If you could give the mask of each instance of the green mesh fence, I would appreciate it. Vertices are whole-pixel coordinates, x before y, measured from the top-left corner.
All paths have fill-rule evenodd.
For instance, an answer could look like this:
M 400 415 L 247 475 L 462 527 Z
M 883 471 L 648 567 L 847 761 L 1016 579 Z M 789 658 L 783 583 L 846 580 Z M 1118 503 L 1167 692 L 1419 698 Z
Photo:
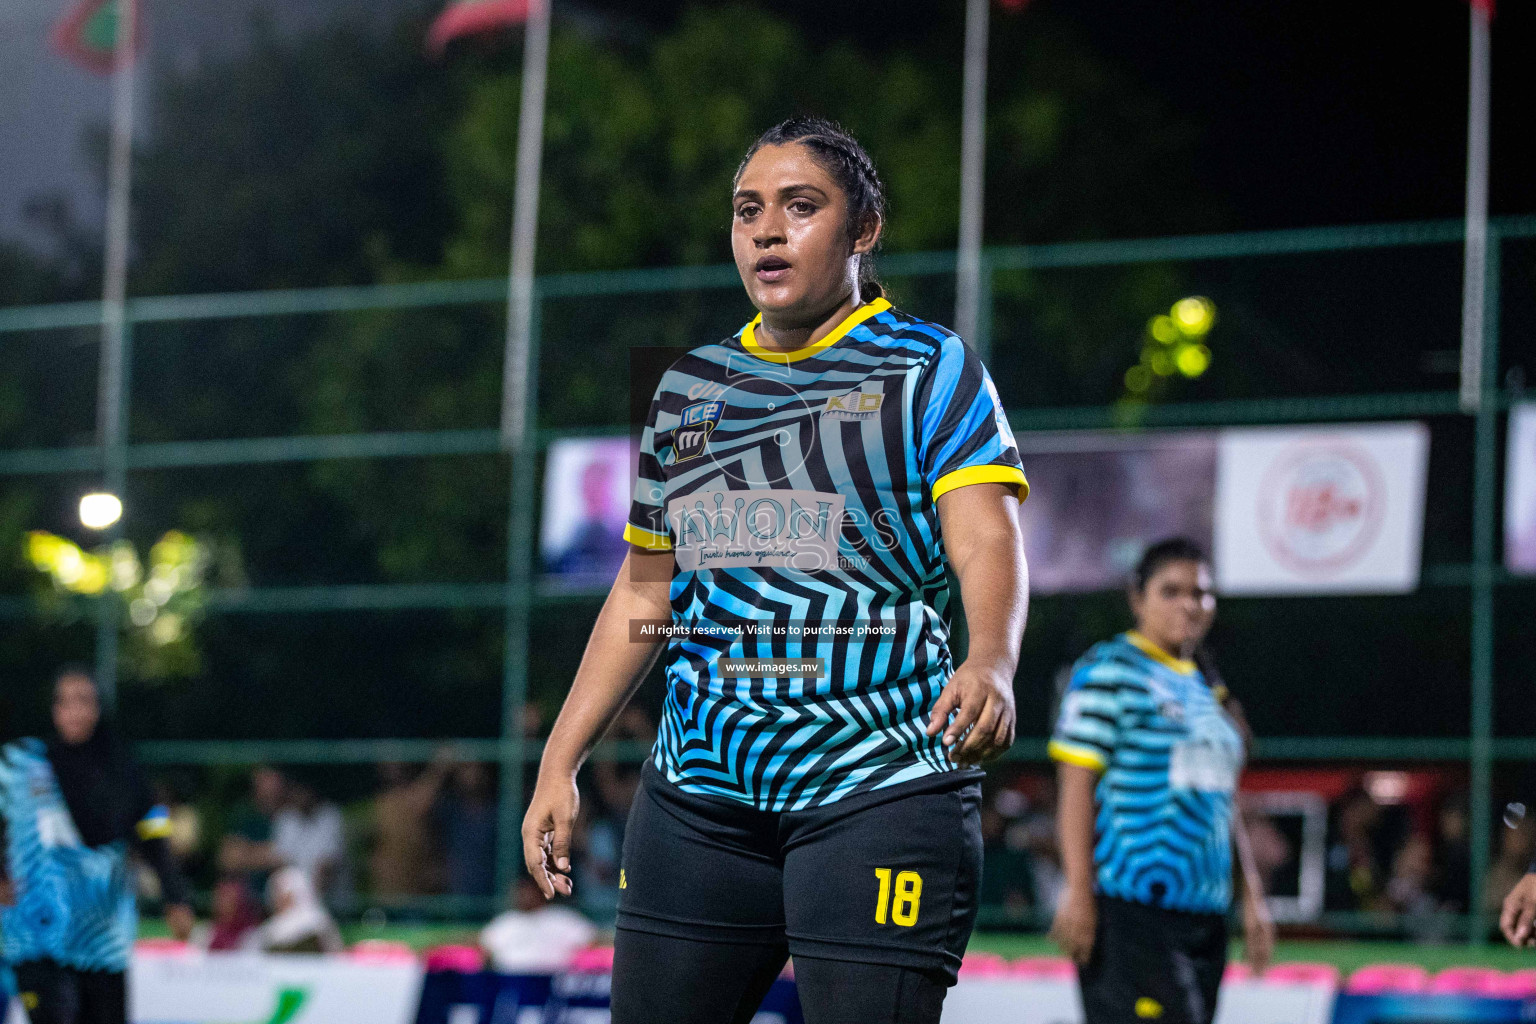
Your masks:
M 695 345 L 731 334 L 751 313 L 730 266 L 544 276 L 538 283 L 538 450 L 511 460 L 498 443 L 505 281 L 468 281 L 129 300 L 128 440 L 122 452 L 104 453 L 94 441 L 99 303 L 0 309 L 7 373 L 0 383 L 0 541 L 16 544 L 32 524 L 63 523 L 112 455 L 127 464 L 125 534 L 144 548 L 171 526 L 213 538 L 225 555 L 196 628 L 198 670 L 165 681 L 141 677 L 116 640 L 121 609 L 97 600 L 39 604 L 31 571 L 15 556 L 0 557 L 0 673 L 40 681 L 62 660 L 94 660 L 109 679 L 122 672 L 120 717 L 147 759 L 223 793 L 234 767 L 262 762 L 322 767 L 343 791 L 363 793 L 373 763 L 429 760 L 441 745 L 501 765 L 502 881 L 518 869 L 517 823 L 539 740 L 573 673 L 603 592 L 550 587 L 535 570 L 543 449 L 567 434 L 622 433 L 629 420 L 628 354 L 638 347 Z M 1536 756 L 1536 711 L 1523 670 L 1536 654 L 1536 591 L 1499 568 L 1496 542 L 1504 408 L 1520 397 L 1536 331 L 1536 217 L 1495 222 L 1484 409 L 1467 416 L 1457 406 L 1461 226 L 1455 222 L 991 249 L 984 254 L 984 312 L 978 338 L 1016 431 L 1420 418 L 1432 433 L 1422 588 L 1396 597 L 1226 600 L 1219 625 L 1224 664 L 1260 728 L 1260 761 L 1434 763 L 1462 772 L 1471 786 L 1475 894 L 1486 875 L 1494 798 L 1521 785 L 1513 764 Z M 1118 594 L 1037 598 L 1019 671 L 1020 763 L 1043 760 L 1052 679 L 1062 664 L 1121 623 Z M 1139 361 L 1150 317 L 1197 293 L 1216 305 L 1208 373 L 1167 383 L 1129 405 L 1125 372 Z M 946 252 L 886 255 L 880 271 L 899 306 L 944 323 L 952 318 L 954 255 Z M 636 761 L 645 744 L 621 741 L 601 755 Z M 1476 913 L 1457 932 L 1480 938 L 1485 922 Z M 639 699 L 659 707 L 654 684 Z

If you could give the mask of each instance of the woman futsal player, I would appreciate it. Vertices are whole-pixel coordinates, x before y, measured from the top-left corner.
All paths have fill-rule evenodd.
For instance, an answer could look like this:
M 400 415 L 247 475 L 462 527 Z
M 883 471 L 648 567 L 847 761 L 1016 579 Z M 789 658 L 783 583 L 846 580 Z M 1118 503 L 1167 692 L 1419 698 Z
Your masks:
M 978 762 L 1005 750 L 1014 739 L 1013 677 L 1026 614 L 1027 578 L 1016 506 L 1028 492 L 1017 449 L 991 381 L 977 357 L 952 332 L 891 308 L 867 264 L 885 226 L 883 189 L 867 153 L 834 123 L 799 117 L 769 130 L 749 149 L 733 183 L 731 240 L 736 264 L 757 317 L 728 340 L 689 351 L 662 378 L 642 436 L 624 568 L 605 604 L 546 750 L 523 831 L 527 866 L 547 896 L 570 893 L 570 829 L 577 812 L 576 771 L 664 649 L 666 703 L 658 741 L 633 805 L 624 845 L 612 996 L 614 1024 L 719 1024 L 749 1021 L 789 954 L 808 1024 L 936 1023 L 974 922 L 980 858 Z M 971 638 L 965 662 L 955 666 L 948 648 L 946 563 L 958 579 Z M 647 622 L 687 631 L 662 643 Z
M 1052 936 L 1077 963 L 1087 1024 L 1156 1020 L 1163 1024 L 1210 1024 L 1227 956 L 1226 916 L 1231 900 L 1234 837 L 1242 870 L 1247 959 L 1262 971 L 1273 950 L 1273 931 L 1240 818 L 1234 818 L 1233 800 L 1246 752 L 1246 723 L 1209 666 L 1201 672 L 1201 644 L 1216 614 L 1210 571 L 1202 550 L 1188 540 L 1172 539 L 1150 546 L 1137 567 L 1129 595 L 1136 628 L 1092 648 L 1073 668 L 1049 752 L 1059 763 L 1058 831 L 1067 889 L 1057 913 Z

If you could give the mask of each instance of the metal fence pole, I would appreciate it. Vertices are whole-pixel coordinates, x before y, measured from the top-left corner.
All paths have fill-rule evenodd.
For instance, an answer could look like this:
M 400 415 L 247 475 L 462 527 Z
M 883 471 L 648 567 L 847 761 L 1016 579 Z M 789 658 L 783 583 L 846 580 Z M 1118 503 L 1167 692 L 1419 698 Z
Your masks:
M 1483 299 L 1483 338 L 1479 401 L 1476 410 L 1474 505 L 1471 598 L 1471 683 L 1470 830 L 1471 852 L 1469 907 L 1471 915 L 1470 944 L 1484 943 L 1489 923 L 1482 906 L 1493 835 L 1492 790 L 1495 622 L 1494 618 L 1495 542 L 1498 518 L 1497 419 L 1500 409 L 1497 381 L 1498 371 L 1501 240 L 1496 228 L 1489 231 Z
M 124 500 L 125 517 L 129 511 L 126 499 L 127 434 L 134 322 L 126 316 L 114 330 L 111 345 L 115 351 L 109 356 L 105 349 L 109 340 L 104 337 L 103 363 L 111 359 L 111 367 L 103 366 L 98 397 L 102 480 L 103 489 Z M 96 643 L 96 679 L 103 707 L 116 711 L 118 691 L 118 658 L 121 603 L 109 585 L 97 600 Z M 122 525 L 120 521 L 105 532 L 104 539 L 109 543 L 121 535 Z
M 522 868 L 521 837 L 526 741 L 522 718 L 528 691 L 528 644 L 532 598 L 532 560 L 534 496 L 538 489 L 536 429 L 519 429 L 517 446 L 510 452 L 507 591 L 505 597 L 505 627 L 497 853 L 497 891 L 505 894 Z M 522 409 L 532 411 L 535 424 L 538 405 L 538 356 L 541 321 L 541 300 L 536 290 L 533 297 L 529 331 L 527 390 Z
M 977 284 L 977 318 L 973 338 L 965 338 L 984 362 L 989 360 L 992 353 L 992 338 L 994 318 L 994 284 L 995 268 L 984 249 L 980 256 Z
M 974 347 L 980 299 L 978 281 L 981 276 L 981 247 L 984 230 L 985 108 L 990 0 L 967 0 L 966 9 L 963 90 L 959 231 L 956 269 L 956 307 L 954 325 L 955 332 Z

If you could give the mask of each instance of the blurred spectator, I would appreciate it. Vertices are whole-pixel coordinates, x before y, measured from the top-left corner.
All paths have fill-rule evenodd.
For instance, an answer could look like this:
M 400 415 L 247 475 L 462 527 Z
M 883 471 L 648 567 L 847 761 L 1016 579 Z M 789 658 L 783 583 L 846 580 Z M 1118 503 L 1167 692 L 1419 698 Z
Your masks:
M 373 810 L 374 846 L 370 861 L 370 876 L 373 893 L 385 896 L 401 896 L 442 892 L 444 881 L 442 853 L 431 825 L 432 812 L 443 783 L 452 769 L 452 762 L 440 756 L 413 779 L 408 766 L 393 762 L 380 765 L 379 774 L 384 787 L 375 799 Z
M 167 848 L 184 875 L 191 877 L 201 872 L 202 828 L 200 815 L 196 808 L 186 802 L 168 781 L 161 779 L 153 783 L 152 790 L 155 803 L 166 808 L 169 816 L 170 832 L 166 839 Z M 141 860 L 137 865 L 137 884 L 141 895 L 152 900 L 160 900 L 162 896 L 159 880 L 154 871 Z
M 211 921 L 194 934 L 193 943 L 209 951 L 228 951 L 243 948 L 247 936 L 261 924 L 261 909 L 247 884 L 240 878 L 225 878 L 218 883 L 212 892 Z
M 329 898 L 345 897 L 350 891 L 350 880 L 346 858 L 345 830 L 341 811 L 335 804 L 322 800 L 310 784 L 295 780 L 288 786 L 288 801 L 273 821 L 271 847 L 283 864 L 299 869 L 312 881 L 315 891 Z
M 203 841 L 201 816 L 196 808 L 186 800 L 178 789 L 166 780 L 160 780 L 154 787 L 157 802 L 167 807 L 169 812 L 171 831 L 167 841 L 172 854 L 178 858 L 184 868 L 194 864 L 200 853 Z
M 597 800 L 584 802 L 578 822 L 576 877 L 576 900 L 582 912 L 592 919 L 605 924 L 615 921 L 619 897 L 619 876 L 624 834 L 630 807 L 639 783 L 639 771 L 633 766 L 606 762 L 594 765 L 593 777 Z
M 1489 869 L 1483 892 L 1483 909 L 1496 915 L 1500 912 L 1504 899 L 1526 873 L 1536 850 L 1536 821 L 1529 817 L 1522 817 L 1500 832 L 1500 845 L 1498 855 Z
M 1450 922 L 1433 890 L 1435 866 L 1434 844 L 1428 835 L 1414 832 L 1394 856 L 1391 879 L 1387 883 L 1386 894 L 1394 908 L 1406 918 L 1404 924 L 1411 937 L 1420 942 L 1440 942 L 1449 937 Z
M 494 893 L 497 811 L 489 765 L 472 761 L 459 763 L 453 767 L 446 792 L 439 803 L 438 812 L 446 850 L 447 888 L 451 895 L 465 897 L 490 897 Z
M 1470 883 L 1470 826 L 1466 794 L 1460 794 L 1449 798 L 1442 804 L 1437 817 L 1437 841 L 1435 855 L 1434 893 L 1443 907 L 1455 913 L 1466 913 Z
M 1364 789 L 1356 788 L 1344 796 L 1334 811 L 1335 825 L 1326 863 L 1325 908 L 1329 910 L 1347 910 L 1372 911 L 1390 909 L 1384 894 L 1385 874 L 1377 853 L 1377 834 L 1382 822 L 1381 809 Z
M 1269 816 L 1261 811 L 1244 809 L 1242 813 L 1247 830 L 1255 868 L 1262 880 L 1265 893 L 1272 895 L 1294 890 L 1298 852 L 1290 841 Z
M 337 926 L 317 897 L 310 875 L 297 867 L 287 867 L 273 874 L 267 885 L 267 902 L 273 916 L 247 936 L 246 947 L 270 953 L 341 953 L 345 947 Z
M 1002 906 L 1010 919 L 1024 919 L 1036 908 L 1035 887 L 1030 853 L 1016 842 L 1011 842 L 1010 830 L 1014 820 L 1006 812 L 1013 798 L 1020 796 L 1014 790 L 1004 788 L 985 804 L 981 813 L 984 865 L 979 899 L 983 906 Z
M 221 843 L 218 859 L 220 870 L 227 874 L 244 876 L 251 888 L 258 891 L 264 889 L 269 873 L 283 866 L 282 859 L 272 845 L 273 821 L 287 800 L 287 779 L 275 769 L 259 765 L 252 773 L 250 801 L 237 809 L 232 818 L 233 824 Z
M 1421 914 L 1438 910 L 1438 905 L 1431 891 L 1433 868 L 1433 846 L 1428 837 L 1415 832 L 1397 852 L 1394 858 L 1390 877 L 1385 888 L 1385 894 L 1396 910 L 1407 914 Z
M 512 888 L 513 908 L 497 916 L 481 931 L 480 942 L 497 970 L 508 973 L 530 973 L 553 972 L 563 969 L 578 952 L 592 944 L 599 934 L 597 928 L 580 914 L 564 905 L 547 902 L 530 877 L 522 874 Z

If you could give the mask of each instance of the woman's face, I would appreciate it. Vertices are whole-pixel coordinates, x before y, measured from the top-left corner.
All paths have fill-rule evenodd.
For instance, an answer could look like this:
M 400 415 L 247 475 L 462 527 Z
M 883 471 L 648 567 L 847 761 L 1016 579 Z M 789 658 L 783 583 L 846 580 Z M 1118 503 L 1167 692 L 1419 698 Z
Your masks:
M 1131 604 L 1139 632 L 1170 653 L 1187 655 L 1207 634 L 1214 618 L 1216 605 L 1209 568 L 1203 563 L 1191 560 L 1177 560 L 1166 563 L 1155 572 L 1141 591 L 1131 593 Z
M 79 675 L 65 675 L 56 684 L 53 706 L 53 718 L 56 730 L 65 743 L 75 746 L 88 741 L 94 734 L 100 719 L 100 708 L 96 687 L 90 679 Z
M 868 223 L 857 239 L 849 239 L 847 197 L 830 174 L 819 165 L 808 148 L 796 142 L 760 148 L 743 170 L 733 198 L 732 247 L 735 261 L 750 300 L 771 326 L 783 328 L 814 327 L 851 294 L 857 283 L 857 255 L 871 251 L 880 234 L 879 222 Z

